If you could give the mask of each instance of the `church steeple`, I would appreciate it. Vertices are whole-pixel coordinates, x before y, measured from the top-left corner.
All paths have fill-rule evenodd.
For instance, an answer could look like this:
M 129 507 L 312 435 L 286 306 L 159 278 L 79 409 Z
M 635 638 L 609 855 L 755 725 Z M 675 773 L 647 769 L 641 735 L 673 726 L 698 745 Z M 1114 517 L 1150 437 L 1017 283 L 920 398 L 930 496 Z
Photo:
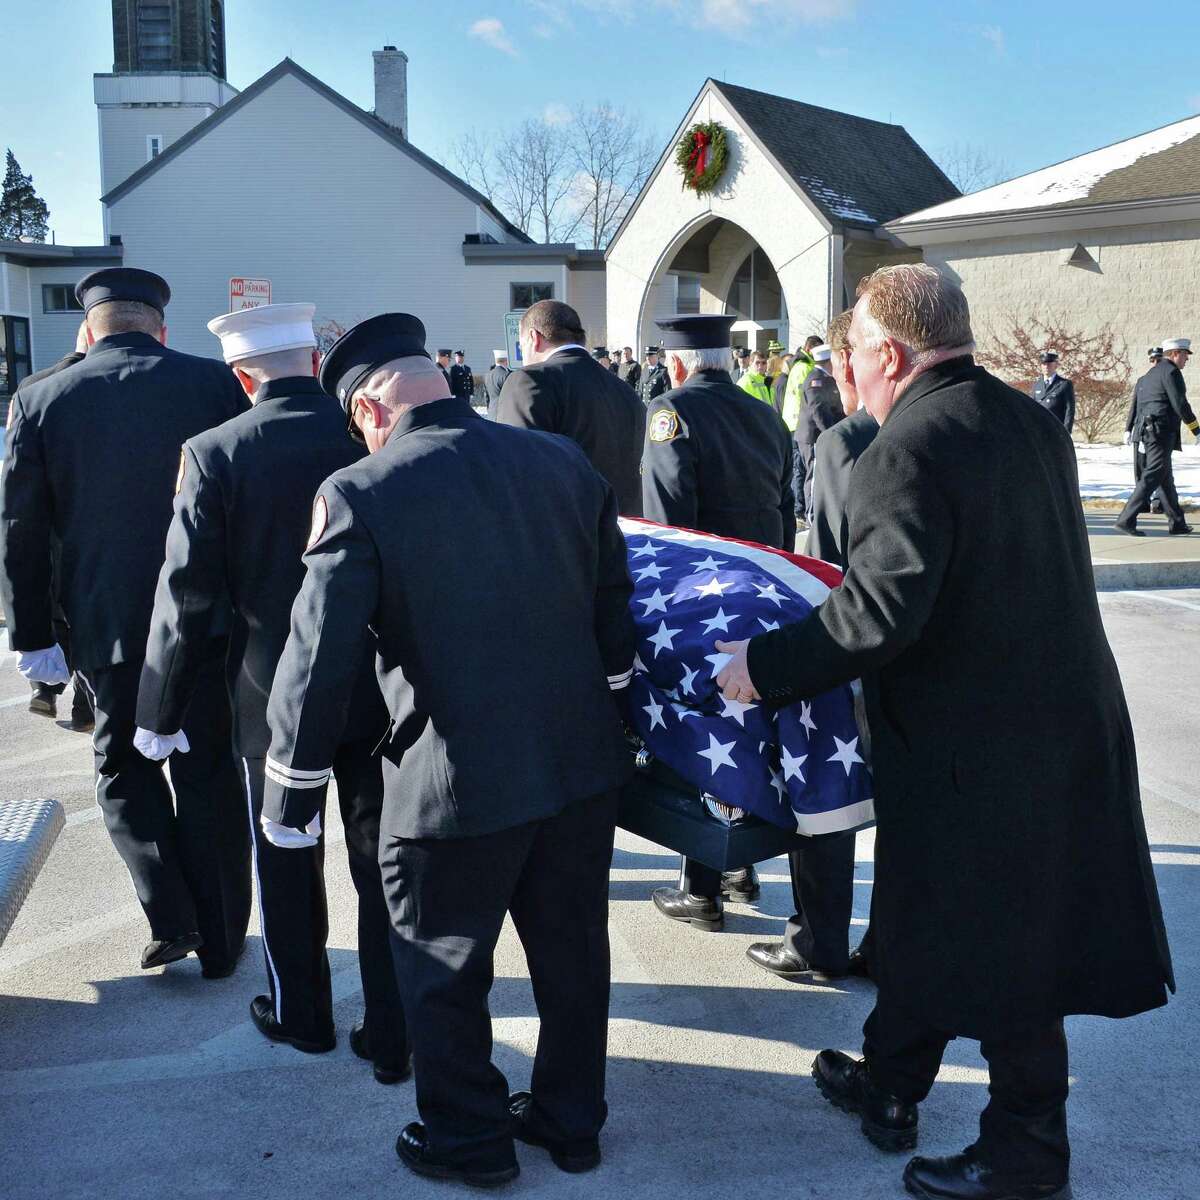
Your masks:
M 226 63 L 223 0 L 112 0 L 115 74 L 152 73 L 205 73 L 226 79 Z

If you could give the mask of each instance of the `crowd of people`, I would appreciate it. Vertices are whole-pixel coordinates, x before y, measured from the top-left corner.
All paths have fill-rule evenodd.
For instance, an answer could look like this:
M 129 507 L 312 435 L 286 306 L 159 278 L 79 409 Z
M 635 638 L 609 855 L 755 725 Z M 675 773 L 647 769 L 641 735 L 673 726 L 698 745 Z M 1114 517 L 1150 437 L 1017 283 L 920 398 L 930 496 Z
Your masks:
M 567 1173 L 596 1168 L 609 1100 L 604 1086 L 609 992 L 608 881 L 620 790 L 634 771 L 623 719 L 639 651 L 621 514 L 793 551 L 799 513 L 811 524 L 808 550 L 843 569 L 845 578 L 808 620 L 714 647 L 730 657 L 717 682 L 730 704 L 792 704 L 861 678 L 879 814 L 870 931 L 850 952 L 854 834 L 806 839 L 790 857 L 795 910 L 782 939 L 748 948 L 756 966 L 793 981 L 868 975 L 879 989 L 859 1058 L 828 1048 L 811 1065 L 818 1090 L 885 1151 L 916 1148 L 919 1110 L 953 1037 L 979 1038 L 992 1078 L 978 1139 L 959 1155 L 911 1158 L 903 1178 L 912 1195 L 950 1200 L 1051 1200 L 1069 1195 L 1065 1015 L 1128 1016 L 1163 1004 L 1174 981 L 1140 807 L 1133 738 L 1119 676 L 1101 624 L 1066 425 L 974 364 L 968 303 L 958 286 L 924 265 L 900 265 L 867 276 L 855 304 L 791 357 L 776 343 L 733 381 L 729 315 L 667 317 L 640 362 L 591 347 L 575 310 L 542 300 L 520 318 L 521 369 L 499 354 L 484 380 L 485 420 L 462 352 L 429 352 L 418 316 L 393 312 L 362 321 L 319 357 L 309 304 L 277 304 L 213 318 L 224 363 L 166 347 L 167 282 L 147 271 L 114 267 L 80 281 L 87 354 L 21 387 L 13 400 L 0 499 L 0 593 L 19 670 L 31 682 L 57 687 L 76 673 L 95 708 L 96 798 L 148 919 L 145 970 L 197 955 L 205 978 L 229 976 L 243 951 L 256 877 L 266 984 L 249 1009 L 262 1036 L 312 1054 L 335 1048 L 323 866 L 326 792 L 335 781 L 355 890 L 364 1012 L 348 1039 L 382 1084 L 415 1077 L 417 1115 L 395 1142 L 402 1163 L 425 1177 L 498 1187 L 519 1174 L 514 1140 L 542 1148 Z M 493 952 L 510 913 L 526 954 L 541 1026 L 528 1089 L 513 1092 L 490 1060 Z M 723 897 L 754 900 L 760 887 L 752 866 L 731 873 L 685 858 L 678 883 L 651 896 L 663 917 L 705 931 L 723 927 Z M 1146 409 L 1144 493 L 1163 486 Z M 56 604 L 70 633 L 70 663 L 55 621 Z

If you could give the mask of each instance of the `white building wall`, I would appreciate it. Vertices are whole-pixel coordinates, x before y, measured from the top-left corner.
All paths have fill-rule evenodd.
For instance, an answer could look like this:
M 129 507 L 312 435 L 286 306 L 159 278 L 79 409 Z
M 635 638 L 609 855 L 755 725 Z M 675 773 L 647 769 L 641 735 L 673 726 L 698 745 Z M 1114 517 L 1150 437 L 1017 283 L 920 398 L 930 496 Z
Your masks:
M 746 135 L 733 111 L 711 90 L 705 93 L 690 121 L 718 121 L 726 129 L 730 152 L 727 172 L 717 191 L 703 197 L 681 187 L 678 170 L 668 161 L 643 193 L 637 210 L 608 252 L 608 322 L 615 343 L 653 340 L 654 331 L 645 302 L 649 288 L 691 232 L 710 216 L 722 217 L 741 227 L 765 252 L 780 277 L 792 324 L 817 322 L 822 328 L 830 315 L 830 229 L 786 178 Z
M 506 267 L 489 279 L 462 257 L 463 236 L 478 229 L 478 205 L 292 75 L 285 75 L 111 205 L 108 228 L 123 238 L 125 264 L 156 270 L 167 278 L 174 294 L 167 315 L 171 345 L 215 357 L 220 349 L 204 323 L 227 308 L 230 276 L 269 277 L 274 301 L 311 301 L 317 305 L 316 321 L 335 320 L 346 326 L 383 311 L 410 311 L 425 321 L 430 345 L 464 346 L 471 365 L 480 370 L 502 334 L 508 279 L 560 279 L 562 269 L 543 265 L 521 275 Z
M 65 264 L 30 268 L 30 276 L 32 308 L 30 312 L 34 370 L 39 370 L 52 365 L 74 349 L 78 327 L 83 318 L 82 312 L 46 313 L 43 308 L 42 284 L 63 284 L 72 287 L 84 276 L 99 267 L 92 265 Z
M 164 149 L 215 111 L 209 108 L 173 106 L 102 108 L 98 110 L 100 149 L 101 193 L 105 195 L 148 162 L 147 139 L 148 135 L 161 135 Z
M 586 344 L 590 346 L 607 345 L 611 347 L 614 343 L 609 343 L 606 316 L 606 272 L 602 269 L 589 269 L 573 270 L 568 267 L 567 276 L 568 288 L 566 301 L 580 316 L 587 338 Z

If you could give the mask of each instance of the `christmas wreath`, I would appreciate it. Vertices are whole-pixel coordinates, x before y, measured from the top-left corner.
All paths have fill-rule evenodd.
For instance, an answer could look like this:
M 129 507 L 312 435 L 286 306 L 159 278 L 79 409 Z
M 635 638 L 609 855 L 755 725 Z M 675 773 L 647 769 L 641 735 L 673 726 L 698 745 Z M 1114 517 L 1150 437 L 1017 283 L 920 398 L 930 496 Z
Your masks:
M 727 135 L 722 126 L 714 122 L 694 124 L 682 137 L 676 147 L 675 161 L 683 176 L 683 186 L 699 194 L 704 194 L 713 191 L 725 170 L 728 159 Z

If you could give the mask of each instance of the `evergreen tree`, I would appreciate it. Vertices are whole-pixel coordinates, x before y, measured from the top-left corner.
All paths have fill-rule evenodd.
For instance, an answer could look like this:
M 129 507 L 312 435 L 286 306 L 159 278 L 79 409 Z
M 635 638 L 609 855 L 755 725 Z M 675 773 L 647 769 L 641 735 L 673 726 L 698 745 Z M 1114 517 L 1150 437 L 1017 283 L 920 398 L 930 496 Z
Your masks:
M 47 235 L 49 210 L 46 204 L 35 192 L 31 175 L 23 174 L 12 150 L 7 149 L 6 169 L 0 194 L 0 239 L 17 240 L 24 237 L 36 241 L 44 241 Z

